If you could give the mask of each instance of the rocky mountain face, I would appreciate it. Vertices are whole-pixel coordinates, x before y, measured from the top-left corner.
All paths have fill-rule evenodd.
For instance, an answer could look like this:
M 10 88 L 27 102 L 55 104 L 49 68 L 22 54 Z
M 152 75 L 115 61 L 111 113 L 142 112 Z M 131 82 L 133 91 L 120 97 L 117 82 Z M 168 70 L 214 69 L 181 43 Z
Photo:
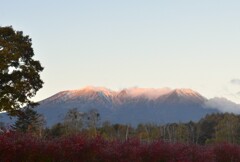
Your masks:
M 176 122 L 181 122 L 196 121 L 198 120 L 207 114 L 217 112 L 217 109 L 206 106 L 207 99 L 195 91 L 188 89 L 176 89 L 172 90 L 167 88 L 157 89 L 135 88 L 126 89 L 119 91 L 113 91 L 105 88 L 93 87 L 86 87 L 82 89 L 76 90 L 62 91 L 40 102 L 40 105 L 35 109 L 41 114 L 43 114 L 47 122 L 47 126 L 51 126 L 58 122 L 62 122 L 66 114 L 70 109 L 77 108 L 79 112 L 88 112 L 92 110 L 99 111 L 101 122 L 108 121 L 112 123 L 130 124 L 134 126 L 140 123 L 152 123 L 156 124 Z

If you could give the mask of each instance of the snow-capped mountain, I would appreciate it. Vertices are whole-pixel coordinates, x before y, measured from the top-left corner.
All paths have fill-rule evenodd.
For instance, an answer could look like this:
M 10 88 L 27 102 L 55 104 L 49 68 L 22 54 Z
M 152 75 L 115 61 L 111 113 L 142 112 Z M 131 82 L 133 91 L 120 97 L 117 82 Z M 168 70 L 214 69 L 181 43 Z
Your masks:
M 40 102 L 40 105 L 36 107 L 36 110 L 45 117 L 48 127 L 58 122 L 62 122 L 67 112 L 73 108 L 77 108 L 81 112 L 88 112 L 93 109 L 98 111 L 102 122 L 107 121 L 113 123 L 130 124 L 134 126 L 140 123 L 157 123 L 155 124 L 174 122 L 187 122 L 191 120 L 195 121 L 198 120 L 209 113 L 218 112 L 218 111 L 215 107 L 213 108 L 207 104 L 208 100 L 198 93 L 190 89 L 175 89 L 163 88 L 159 89 L 147 88 L 131 88 L 118 91 L 113 91 L 109 89 L 101 87 L 90 87 L 90 86 L 82 89 L 63 91 L 56 94 Z
M 198 93 L 190 89 L 174 89 L 168 93 L 158 98 L 161 103 L 172 104 L 170 105 L 177 104 L 175 105 L 187 104 L 200 105 L 204 103 L 207 99 Z
M 101 121 L 109 121 L 112 123 L 119 123 L 136 125 L 140 123 L 154 123 L 161 124 L 159 123 L 177 122 L 181 121 L 182 122 L 199 119 L 208 113 L 216 112 L 216 109 L 205 108 L 204 104 L 207 99 L 195 91 L 188 89 L 174 89 L 174 90 L 167 88 L 158 89 L 144 88 L 134 88 L 124 89 L 120 91 L 114 91 L 101 87 L 87 87 L 77 90 L 72 90 L 60 92 L 40 102 L 40 105 L 35 109 L 40 113 L 44 114 L 45 117 L 49 126 L 57 122 L 61 122 L 69 109 L 76 108 L 81 112 L 87 112 L 93 109 L 97 110 L 100 113 Z

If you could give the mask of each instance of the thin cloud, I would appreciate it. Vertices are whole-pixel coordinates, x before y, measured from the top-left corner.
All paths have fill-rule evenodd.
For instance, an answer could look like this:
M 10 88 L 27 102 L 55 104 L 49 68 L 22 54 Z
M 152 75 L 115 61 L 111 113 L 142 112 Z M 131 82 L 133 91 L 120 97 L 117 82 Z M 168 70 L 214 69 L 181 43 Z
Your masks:
M 209 108 L 212 108 L 217 109 L 221 112 L 226 112 L 240 114 L 240 104 L 237 104 L 225 98 L 221 98 L 215 97 L 217 98 L 208 99 L 210 100 L 206 101 L 205 106 Z
M 240 85 L 240 79 L 232 79 L 230 82 L 233 84 L 238 85 Z

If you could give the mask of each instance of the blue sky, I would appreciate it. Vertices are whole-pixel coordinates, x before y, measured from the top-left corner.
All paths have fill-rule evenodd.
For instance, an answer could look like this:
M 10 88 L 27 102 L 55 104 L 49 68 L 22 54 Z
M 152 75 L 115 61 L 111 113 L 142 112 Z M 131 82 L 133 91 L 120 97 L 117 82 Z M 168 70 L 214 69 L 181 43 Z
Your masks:
M 45 68 L 41 75 L 45 83 L 43 88 L 38 92 L 34 100 L 38 101 L 62 90 L 83 88 L 87 85 L 102 86 L 117 90 L 130 87 L 144 87 L 159 88 L 163 87 L 178 88 L 190 88 L 197 91 L 207 97 L 225 97 L 233 101 L 240 103 L 240 14 L 240 1 L 234 0 L 203 0 L 199 1 L 187 0 L 154 0 L 150 1 L 142 0 L 123 0 L 119 1 L 109 0 L 90 0 L 86 1 L 76 0 L 58 0 L 46 1 L 26 0 L 24 2 L 9 0 L 0 0 L 1 4 L 0 17 L 0 26 L 7 26 L 12 25 L 15 30 L 20 30 L 32 38 L 35 58 L 39 60 Z

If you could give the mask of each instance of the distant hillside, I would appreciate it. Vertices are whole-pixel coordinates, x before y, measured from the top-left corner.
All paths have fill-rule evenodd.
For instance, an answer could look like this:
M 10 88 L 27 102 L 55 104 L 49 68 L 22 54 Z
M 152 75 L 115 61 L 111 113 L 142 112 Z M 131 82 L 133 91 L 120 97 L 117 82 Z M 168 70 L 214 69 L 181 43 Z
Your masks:
M 124 89 L 120 91 L 114 91 L 100 87 L 86 87 L 82 89 L 76 90 L 62 91 L 40 102 L 40 105 L 35 109 L 40 113 L 44 115 L 48 126 L 55 124 L 63 121 L 64 117 L 69 110 L 76 107 L 81 112 L 87 112 L 94 109 L 100 113 L 101 122 L 108 121 L 112 123 L 130 124 L 134 126 L 140 123 L 154 123 L 159 124 L 175 122 L 181 122 L 196 121 L 208 114 L 215 112 L 219 112 L 217 103 L 220 103 L 224 101 L 223 99 L 214 99 L 208 100 L 197 92 L 190 89 L 170 89 L 166 88 L 158 89 L 136 88 Z M 5 117 L 1 120 L 6 120 Z

